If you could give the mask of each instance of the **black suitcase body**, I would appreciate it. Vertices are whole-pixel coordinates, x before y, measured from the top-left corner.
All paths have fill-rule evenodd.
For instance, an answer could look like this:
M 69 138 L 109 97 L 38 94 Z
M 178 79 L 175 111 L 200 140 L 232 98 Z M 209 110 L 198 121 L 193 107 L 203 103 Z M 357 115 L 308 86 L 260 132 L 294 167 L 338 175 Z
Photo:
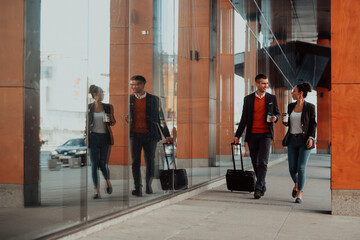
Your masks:
M 186 189 L 188 185 L 188 183 L 187 174 L 185 169 L 171 169 L 167 170 L 160 170 L 160 179 L 162 190 L 173 190 Z
M 232 155 L 233 165 L 234 169 L 228 169 L 226 175 L 226 181 L 228 190 L 235 191 L 245 191 L 252 192 L 254 191 L 255 181 L 255 173 L 252 171 L 244 171 L 243 162 L 240 144 L 231 143 L 232 151 Z M 236 170 L 234 155 L 234 146 L 239 146 L 240 150 L 240 154 L 241 164 L 242 169 L 240 170 Z
M 168 168 L 167 170 L 160 170 L 159 175 L 162 190 L 175 190 L 186 189 L 188 185 L 188 181 L 186 169 L 176 169 L 175 159 L 174 162 L 174 169 L 170 169 L 170 166 L 168 161 L 168 157 L 165 150 L 167 144 L 165 143 L 162 145 L 164 146 L 165 156 L 166 161 Z

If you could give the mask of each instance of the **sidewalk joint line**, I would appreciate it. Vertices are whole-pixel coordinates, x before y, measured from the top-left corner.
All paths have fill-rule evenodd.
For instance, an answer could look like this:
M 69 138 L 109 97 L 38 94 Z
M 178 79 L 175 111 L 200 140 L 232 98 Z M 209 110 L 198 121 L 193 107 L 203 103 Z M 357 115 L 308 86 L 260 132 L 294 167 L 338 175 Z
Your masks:
M 275 240 L 277 239 L 286 222 L 289 216 L 293 210 L 295 205 L 294 203 L 293 205 L 286 217 L 283 222 L 276 235 L 274 239 Z

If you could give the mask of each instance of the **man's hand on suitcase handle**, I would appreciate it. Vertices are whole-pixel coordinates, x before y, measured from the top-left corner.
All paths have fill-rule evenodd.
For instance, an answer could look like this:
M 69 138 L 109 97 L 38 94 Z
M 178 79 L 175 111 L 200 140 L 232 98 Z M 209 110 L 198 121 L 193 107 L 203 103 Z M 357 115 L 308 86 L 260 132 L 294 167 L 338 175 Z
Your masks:
M 238 144 L 239 144 L 239 138 L 237 137 L 235 137 L 233 141 L 233 143 Z
M 171 144 L 172 142 L 172 141 L 171 137 L 166 137 L 166 142 L 167 144 Z

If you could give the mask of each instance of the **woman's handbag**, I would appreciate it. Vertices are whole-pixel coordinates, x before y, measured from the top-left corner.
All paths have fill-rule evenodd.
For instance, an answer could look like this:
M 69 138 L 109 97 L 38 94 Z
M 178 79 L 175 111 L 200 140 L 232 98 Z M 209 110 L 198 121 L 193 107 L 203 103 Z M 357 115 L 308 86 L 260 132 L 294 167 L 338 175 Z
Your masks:
M 288 146 L 289 142 L 289 137 L 290 135 L 288 131 L 284 138 L 282 142 L 282 144 L 284 147 Z

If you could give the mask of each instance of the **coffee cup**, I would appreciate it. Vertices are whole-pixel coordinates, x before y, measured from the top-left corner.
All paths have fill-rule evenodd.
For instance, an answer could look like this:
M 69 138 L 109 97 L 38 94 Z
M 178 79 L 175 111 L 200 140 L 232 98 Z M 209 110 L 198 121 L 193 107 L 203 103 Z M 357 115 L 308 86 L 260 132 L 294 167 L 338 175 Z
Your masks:
M 273 115 L 275 114 L 269 113 L 267 115 L 267 122 L 270 123 L 271 121 L 271 117 L 275 116 Z
M 283 119 L 283 123 L 286 124 L 288 123 L 288 119 L 289 117 L 288 113 L 282 113 Z
M 109 114 L 104 114 L 103 121 L 104 122 L 110 122 L 110 119 Z

